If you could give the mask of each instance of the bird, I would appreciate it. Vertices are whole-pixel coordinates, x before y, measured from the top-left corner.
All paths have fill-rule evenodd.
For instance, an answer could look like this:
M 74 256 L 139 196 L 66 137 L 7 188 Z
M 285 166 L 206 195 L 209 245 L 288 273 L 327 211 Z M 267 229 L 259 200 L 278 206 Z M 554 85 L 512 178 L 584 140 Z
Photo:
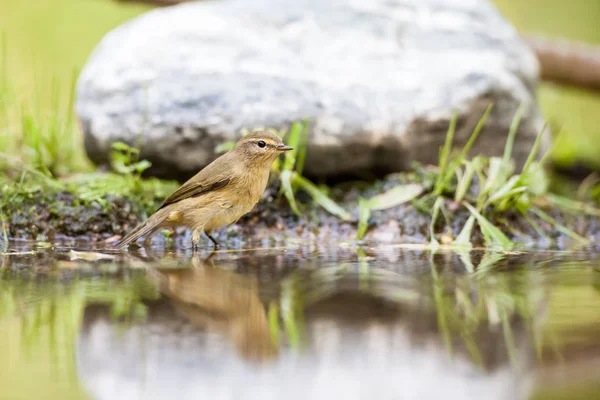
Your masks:
M 180 226 L 184 226 L 193 231 L 191 241 L 194 252 L 198 249 L 198 244 L 203 231 L 213 243 L 215 251 L 221 247 L 212 235 L 214 229 L 237 222 L 239 218 L 250 211 L 260 199 L 266 188 L 272 165 L 279 155 L 294 148 L 284 144 L 281 138 L 273 133 L 261 130 L 245 135 L 226 153 L 217 158 L 182 185 L 166 199 L 156 212 L 136 227 L 115 245 L 121 250 L 144 236 L 148 240 L 160 229 Z

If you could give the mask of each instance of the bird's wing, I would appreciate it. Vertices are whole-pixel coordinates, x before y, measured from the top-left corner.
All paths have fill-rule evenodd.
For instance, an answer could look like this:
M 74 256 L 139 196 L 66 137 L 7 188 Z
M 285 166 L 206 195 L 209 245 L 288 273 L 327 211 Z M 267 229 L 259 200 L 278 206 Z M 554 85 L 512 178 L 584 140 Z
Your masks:
M 166 206 L 191 197 L 197 197 L 222 188 L 228 185 L 231 181 L 231 171 L 218 168 L 224 164 L 222 163 L 211 163 L 197 174 L 186 182 L 165 200 L 160 208 L 164 208 Z

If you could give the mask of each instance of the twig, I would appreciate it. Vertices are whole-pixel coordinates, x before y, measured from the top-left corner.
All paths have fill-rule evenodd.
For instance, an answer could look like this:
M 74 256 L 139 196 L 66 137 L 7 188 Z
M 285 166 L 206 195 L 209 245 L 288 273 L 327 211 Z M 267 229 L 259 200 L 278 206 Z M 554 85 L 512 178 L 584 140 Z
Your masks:
M 569 41 L 558 38 L 549 38 L 536 35 L 522 35 L 523 39 L 535 53 L 539 61 L 541 69 L 541 80 L 570 85 L 595 90 L 600 90 L 600 47 L 587 44 L 581 42 Z

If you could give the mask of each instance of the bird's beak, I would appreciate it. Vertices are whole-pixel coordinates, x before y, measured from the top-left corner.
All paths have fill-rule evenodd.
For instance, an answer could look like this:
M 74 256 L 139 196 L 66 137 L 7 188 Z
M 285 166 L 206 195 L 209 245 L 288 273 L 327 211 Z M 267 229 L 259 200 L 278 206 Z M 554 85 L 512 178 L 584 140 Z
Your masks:
M 293 148 L 289 146 L 282 144 L 281 144 L 277 146 L 277 150 L 282 151 L 288 151 L 293 150 Z

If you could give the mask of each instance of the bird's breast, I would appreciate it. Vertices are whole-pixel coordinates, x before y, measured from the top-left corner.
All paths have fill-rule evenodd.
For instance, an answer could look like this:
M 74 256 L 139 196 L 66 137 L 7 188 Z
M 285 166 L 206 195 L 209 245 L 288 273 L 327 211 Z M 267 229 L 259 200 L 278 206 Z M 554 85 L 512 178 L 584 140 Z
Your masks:
M 247 189 L 247 200 L 251 208 L 260 200 L 266 188 L 268 181 L 270 169 L 260 170 L 250 171 L 249 173 Z

